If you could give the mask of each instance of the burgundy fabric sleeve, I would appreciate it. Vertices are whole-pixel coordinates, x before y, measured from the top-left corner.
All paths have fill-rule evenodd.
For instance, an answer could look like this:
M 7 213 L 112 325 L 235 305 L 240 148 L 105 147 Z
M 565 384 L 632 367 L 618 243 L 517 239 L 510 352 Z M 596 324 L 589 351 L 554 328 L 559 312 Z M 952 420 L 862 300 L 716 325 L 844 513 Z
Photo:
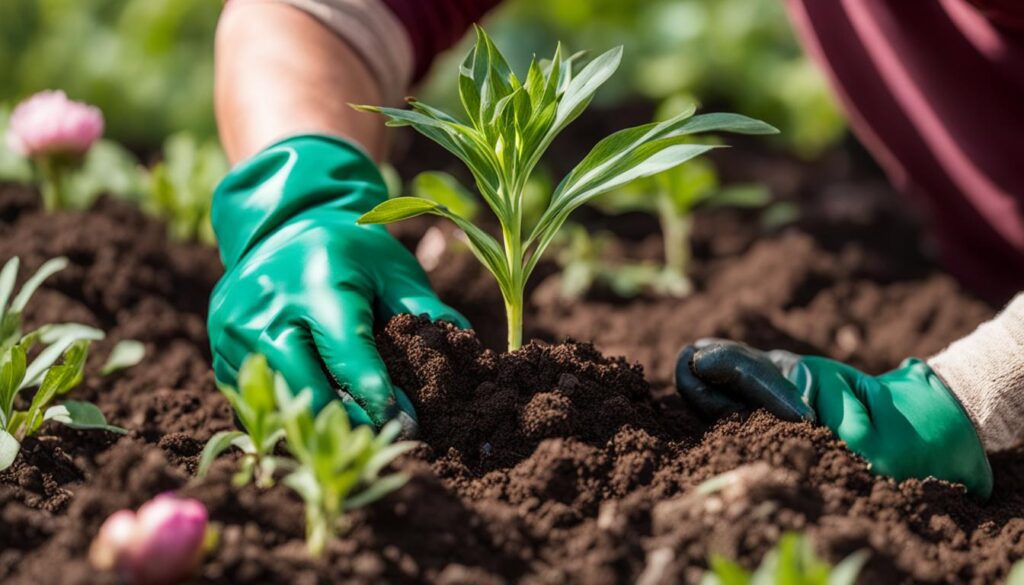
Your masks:
M 459 41 L 468 28 L 479 20 L 491 9 L 500 4 L 501 0 L 383 0 L 402 23 L 406 30 L 415 55 L 414 81 L 421 79 L 425 74 L 436 56 Z
M 964 0 L 891 1 L 887 0 L 787 0 L 793 20 L 811 54 L 824 66 L 847 111 L 854 130 L 884 168 L 897 187 L 923 202 L 938 233 L 941 253 L 949 269 L 978 292 L 994 300 L 1004 300 L 1024 287 L 1024 36 L 1010 30 L 1017 0 L 986 0 L 986 13 Z M 996 15 L 993 10 L 1000 6 L 1009 10 Z

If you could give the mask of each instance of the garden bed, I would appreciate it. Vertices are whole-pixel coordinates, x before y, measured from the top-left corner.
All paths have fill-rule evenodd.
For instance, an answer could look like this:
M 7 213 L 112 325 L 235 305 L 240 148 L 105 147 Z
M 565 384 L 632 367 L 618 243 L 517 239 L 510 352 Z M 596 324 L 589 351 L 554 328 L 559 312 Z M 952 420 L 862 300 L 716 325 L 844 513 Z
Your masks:
M 641 298 L 629 303 L 601 297 L 571 303 L 557 299 L 557 276 L 543 279 L 532 289 L 525 336 L 544 339 L 507 356 L 485 348 L 501 344 L 502 308 L 495 284 L 468 254 L 450 256 L 431 276 L 441 296 L 468 315 L 482 336 L 408 316 L 397 317 L 378 331 L 378 343 L 395 382 L 408 392 L 419 412 L 424 444 L 397 463 L 413 480 L 385 500 L 349 515 L 350 527 L 318 563 L 305 556 L 302 503 L 286 489 L 231 488 L 231 455 L 220 458 L 206 480 L 191 480 L 202 445 L 213 433 L 233 427 L 231 410 L 214 385 L 205 330 L 206 301 L 221 268 L 213 249 L 167 242 L 161 226 L 126 204 L 103 199 L 87 213 L 42 214 L 31 191 L 0 185 L 0 260 L 18 254 L 30 271 L 49 258 L 65 254 L 72 265 L 49 280 L 27 309 L 27 324 L 75 320 L 107 331 L 75 396 L 96 402 L 111 422 L 132 431 L 125 437 L 50 427 L 26 442 L 17 464 L 0 475 L 0 582 L 97 585 L 117 581 L 90 569 L 85 559 L 90 540 L 107 514 L 175 488 L 202 501 L 222 528 L 219 546 L 196 582 L 233 584 L 398 583 L 669 583 L 697 581 L 712 551 L 753 566 L 787 529 L 807 532 L 821 554 L 833 562 L 863 547 L 873 552 L 860 582 L 989 583 L 1003 579 L 1013 561 L 1024 555 L 1024 460 L 1017 454 L 994 460 L 995 494 L 985 506 L 939 480 L 896 482 L 875 477 L 826 428 L 781 422 L 762 412 L 729 418 L 709 427 L 690 414 L 670 390 L 675 353 L 683 343 L 708 335 L 827 355 L 877 373 L 909 355 L 928 356 L 993 314 L 993 308 L 968 295 L 916 253 L 916 230 L 888 202 L 889 192 L 873 196 L 863 185 L 840 197 L 802 202 L 804 220 L 761 238 L 756 213 L 719 210 L 699 215 L 695 237 L 697 293 L 684 300 Z M 122 338 L 140 339 L 149 349 L 144 363 L 105 379 L 96 374 L 107 349 Z M 659 248 L 644 218 L 628 218 L 615 228 L 654 255 Z M 703 480 L 736 469 L 732 484 L 710 494 L 695 489 Z

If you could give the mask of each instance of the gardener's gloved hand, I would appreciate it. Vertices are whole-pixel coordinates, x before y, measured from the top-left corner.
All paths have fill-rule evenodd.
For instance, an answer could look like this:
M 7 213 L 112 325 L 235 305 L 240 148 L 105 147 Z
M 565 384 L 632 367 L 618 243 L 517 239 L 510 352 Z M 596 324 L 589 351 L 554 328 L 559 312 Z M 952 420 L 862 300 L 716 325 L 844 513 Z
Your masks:
M 801 356 L 783 351 L 763 352 L 735 342 L 717 339 L 703 339 L 679 352 L 676 370 L 676 384 L 681 396 L 708 419 L 745 408 L 765 408 L 782 419 L 818 421 L 832 429 L 840 439 L 869 462 L 873 472 L 898 479 L 934 477 L 965 484 L 970 492 L 983 497 L 990 496 L 993 482 L 991 468 L 977 431 L 960 401 L 925 362 L 911 357 L 897 369 L 880 376 L 870 376 L 842 363 L 821 357 Z
M 359 226 L 355 219 L 387 198 L 386 188 L 376 166 L 359 148 L 341 139 L 318 135 L 304 135 L 283 140 L 237 166 L 220 184 L 214 196 L 212 218 L 226 272 L 213 292 L 210 305 L 209 328 L 216 377 L 220 383 L 233 384 L 242 361 L 251 351 L 265 354 L 271 366 L 282 374 L 294 392 L 311 387 L 317 411 L 333 399 L 341 399 L 353 423 L 380 426 L 394 417 L 402 420 L 407 436 L 416 434 L 415 413 L 406 395 L 393 385 L 376 349 L 373 334 L 374 317 L 385 319 L 399 313 L 423 314 L 468 328 L 467 320 L 436 297 L 415 258 L 381 226 Z

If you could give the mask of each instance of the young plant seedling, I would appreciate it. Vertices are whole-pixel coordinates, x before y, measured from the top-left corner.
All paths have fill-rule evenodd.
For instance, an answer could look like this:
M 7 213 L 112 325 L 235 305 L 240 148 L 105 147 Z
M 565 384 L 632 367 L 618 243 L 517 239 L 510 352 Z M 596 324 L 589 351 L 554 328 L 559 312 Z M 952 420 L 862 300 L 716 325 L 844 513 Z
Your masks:
M 647 290 L 660 291 L 663 282 L 667 280 L 666 286 L 670 286 L 676 281 L 665 278 L 665 273 L 660 266 L 652 262 L 617 263 L 610 260 L 608 251 L 616 238 L 609 232 L 590 233 L 584 226 L 570 222 L 565 225 L 554 243 L 556 249 L 555 258 L 562 271 L 560 284 L 562 299 L 575 300 L 581 298 L 589 291 L 599 285 L 621 298 L 632 298 Z
M 210 244 L 215 243 L 210 217 L 212 194 L 217 184 L 229 170 L 229 163 L 217 141 L 200 142 L 187 131 L 170 136 L 164 143 L 163 160 L 152 168 L 147 177 L 148 199 L 145 206 L 156 215 L 166 220 L 171 236 L 179 240 L 198 241 Z
M 637 179 L 659 173 L 713 149 L 713 145 L 693 144 L 689 135 L 718 131 L 752 134 L 772 134 L 778 131 L 768 124 L 736 114 L 710 114 L 695 116 L 692 108 L 668 120 L 619 131 L 601 141 L 554 189 L 540 218 L 533 226 L 524 221 L 524 188 L 542 156 L 557 135 L 583 112 L 600 86 L 615 72 L 621 59 L 621 47 L 602 54 L 574 74 L 575 56 L 566 57 L 559 46 L 549 64 L 533 60 L 523 82 L 512 72 L 505 58 L 482 29 L 477 28 L 477 42 L 460 67 L 459 86 L 464 115 L 462 119 L 410 98 L 410 110 L 368 106 L 355 107 L 387 115 L 390 126 L 410 126 L 450 151 L 467 165 L 483 198 L 501 224 L 502 244 L 466 218 L 434 201 L 416 197 L 398 197 L 384 202 L 360 218 L 360 224 L 389 223 L 428 213 L 452 219 L 466 234 L 474 253 L 496 278 L 504 300 L 508 323 L 508 349 L 513 351 L 521 346 L 524 291 L 528 278 L 563 223 L 574 210 L 599 195 Z
M 776 547 L 766 555 L 758 569 L 751 573 L 736 563 L 718 555 L 712 555 L 710 562 L 710 570 L 703 578 L 702 585 L 755 585 L 763 583 L 770 583 L 776 585 L 854 585 L 860 572 L 868 557 L 867 552 L 863 551 L 852 554 L 834 567 L 819 558 L 814 552 L 810 542 L 799 534 L 788 533 L 783 535 Z
M 707 160 L 694 160 L 685 165 L 678 166 L 660 174 L 638 180 L 597 198 L 592 204 L 604 211 L 615 214 L 637 211 L 653 214 L 658 218 L 662 232 L 665 263 L 663 272 L 648 286 L 657 294 L 680 297 L 685 296 L 693 290 L 687 274 L 691 257 L 690 238 L 694 210 L 701 206 L 764 207 L 770 202 L 770 194 L 765 187 L 758 185 L 738 185 L 722 188 L 714 165 Z
M 391 443 L 401 431 L 401 425 L 396 421 L 388 422 L 375 437 L 369 426 L 351 427 L 346 413 L 338 401 L 330 402 L 315 418 L 311 412 L 312 392 L 307 389 L 293 397 L 285 384 L 276 384 L 275 391 L 285 430 L 287 448 L 297 461 L 297 468 L 284 478 L 283 483 L 298 493 L 305 503 L 308 552 L 315 557 L 320 556 L 331 538 L 340 530 L 344 513 L 373 502 L 404 485 L 409 478 L 407 474 L 395 473 L 381 477 L 380 473 L 393 459 L 415 446 L 412 442 Z
M 242 487 L 254 480 L 259 488 L 268 488 L 273 485 L 275 470 L 291 467 L 291 461 L 274 455 L 275 448 L 284 437 L 285 432 L 275 399 L 275 386 L 285 384 L 282 377 L 271 372 L 264 355 L 252 354 L 243 363 L 238 374 L 238 389 L 221 385 L 220 390 L 230 403 L 244 431 L 222 431 L 215 434 L 207 443 L 201 455 L 197 473 L 198 477 L 204 477 L 215 459 L 223 452 L 232 447 L 238 448 L 243 454 L 238 472 L 234 475 L 233 484 L 237 487 Z
M 26 335 L 22 333 L 21 315 L 31 296 L 45 279 L 66 266 L 66 258 L 53 259 L 46 263 L 29 279 L 12 299 L 19 263 L 14 257 L 0 271 L 0 471 L 12 465 L 25 438 L 37 432 L 44 422 L 51 420 L 78 429 L 95 429 L 124 434 L 124 429 L 108 425 L 101 411 L 91 403 L 71 400 L 51 406 L 54 399 L 67 393 L 81 382 L 90 342 L 104 338 L 103 333 L 97 329 L 74 323 L 46 325 Z M 16 409 L 16 400 L 21 391 L 38 386 L 25 411 Z M 30 363 L 28 356 L 37 344 L 43 347 Z

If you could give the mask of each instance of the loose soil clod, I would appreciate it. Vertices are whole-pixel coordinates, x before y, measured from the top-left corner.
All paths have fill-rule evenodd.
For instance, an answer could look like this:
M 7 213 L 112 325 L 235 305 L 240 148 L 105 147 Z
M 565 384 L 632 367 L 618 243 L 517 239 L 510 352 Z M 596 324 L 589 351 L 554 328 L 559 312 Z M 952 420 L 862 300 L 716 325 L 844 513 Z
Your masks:
M 231 489 L 232 457 L 221 458 L 204 481 L 190 481 L 198 453 L 211 434 L 232 426 L 230 409 L 214 388 L 204 327 L 206 298 L 220 271 L 214 250 L 166 242 L 160 225 L 126 205 L 105 199 L 89 212 L 43 216 L 20 189 L 0 186 L 0 259 L 19 254 L 30 270 L 51 256 L 66 254 L 74 265 L 54 278 L 29 307 L 27 321 L 76 320 L 107 329 L 109 336 L 94 353 L 81 397 L 97 402 L 111 422 L 133 430 L 124 438 L 46 428 L 16 466 L 0 475 L 0 582 L 15 584 L 114 584 L 113 576 L 95 574 L 84 561 L 90 540 L 107 514 L 175 488 L 204 502 L 223 529 L 220 547 L 196 581 L 204 583 L 552 583 L 695 582 L 712 550 L 754 565 L 784 530 L 807 530 L 822 555 L 834 561 L 862 547 L 874 551 L 861 583 L 994 583 L 1004 578 L 1012 562 L 1024 555 L 1024 458 L 1017 452 L 994 460 L 997 492 L 985 506 L 938 480 L 895 482 L 875 477 L 826 428 L 780 422 L 763 412 L 728 418 L 709 428 L 690 414 L 669 390 L 672 360 L 679 345 L 702 335 L 724 335 L 759 345 L 821 352 L 878 372 L 911 353 L 926 356 L 993 313 L 919 260 L 912 279 L 857 242 L 838 248 L 811 237 L 812 228 L 793 229 L 755 243 L 732 230 L 729 260 L 699 261 L 700 293 L 683 301 L 643 299 L 628 305 L 594 299 L 570 305 L 544 301 L 542 284 L 526 322 L 550 342 L 535 342 L 508 356 L 489 351 L 474 334 L 412 316 L 398 316 L 378 330 L 378 344 L 395 380 L 418 408 L 424 444 L 397 463 L 413 480 L 380 503 L 351 514 L 349 532 L 330 545 L 322 562 L 312 563 L 304 556 L 301 503 L 285 489 Z M 493 301 L 475 282 L 475 264 L 445 261 L 435 277 L 439 291 L 458 308 L 480 312 Z M 150 350 L 144 363 L 105 380 L 96 374 L 109 347 L 124 337 L 141 339 Z M 711 250 L 718 236 L 699 227 L 743 220 L 731 212 L 716 212 L 698 221 L 697 252 Z M 696 487 L 717 474 L 734 470 L 733 481 L 711 493 Z M 593 340 L 595 345 L 551 341 L 557 334 Z M 465 305 L 458 290 L 472 291 Z M 644 365 L 609 356 L 622 354 Z

